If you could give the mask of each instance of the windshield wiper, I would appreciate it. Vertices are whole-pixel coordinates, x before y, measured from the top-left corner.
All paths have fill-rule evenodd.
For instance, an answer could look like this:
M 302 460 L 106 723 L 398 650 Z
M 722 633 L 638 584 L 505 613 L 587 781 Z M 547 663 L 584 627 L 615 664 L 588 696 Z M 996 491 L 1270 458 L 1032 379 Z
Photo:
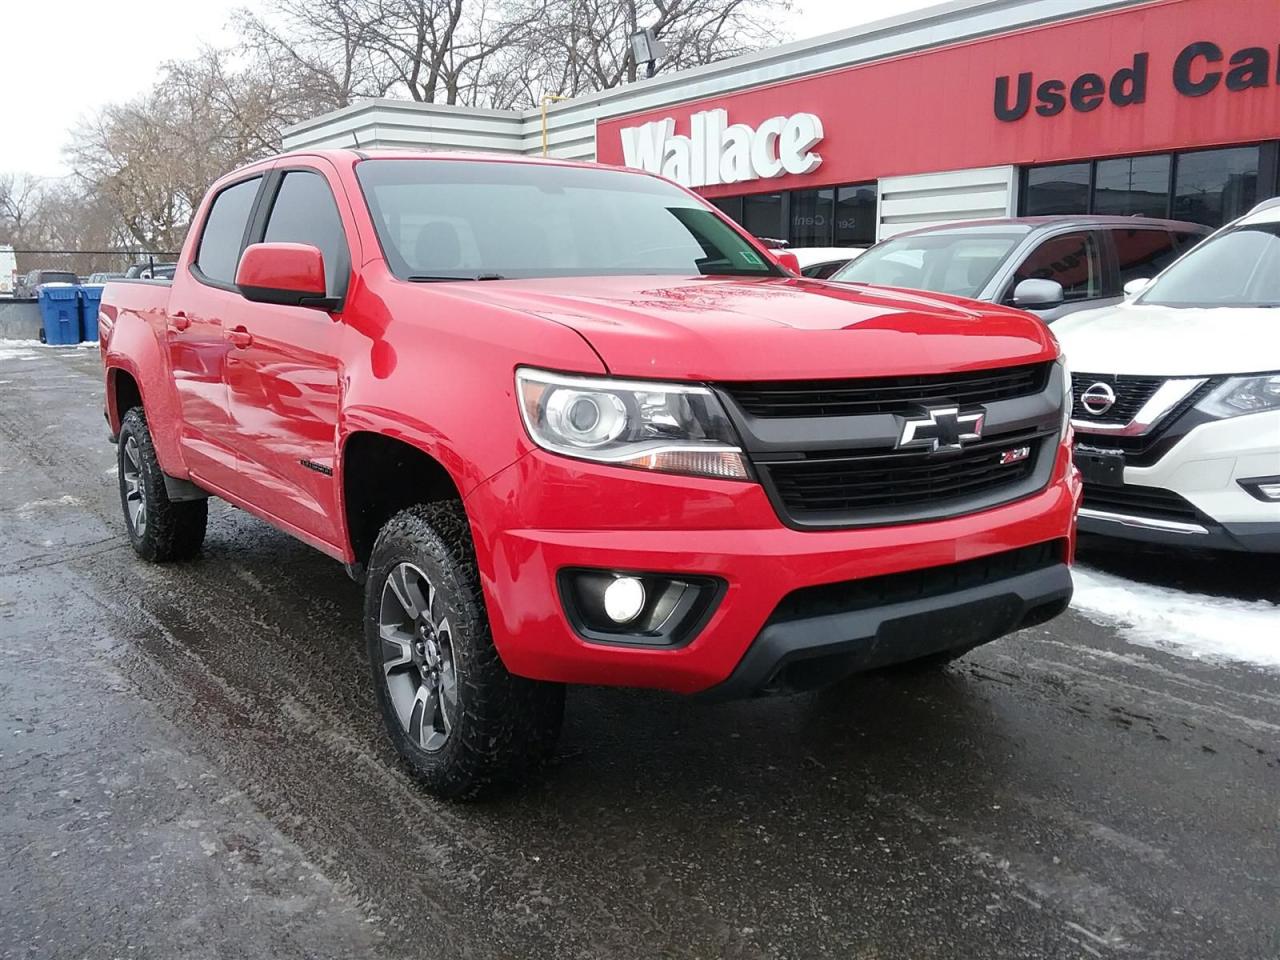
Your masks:
M 425 275 L 410 275 L 406 279 L 411 282 L 440 282 L 463 281 L 489 281 L 506 279 L 503 275 L 494 273 L 482 274 L 473 277 L 469 276 L 447 276 Z

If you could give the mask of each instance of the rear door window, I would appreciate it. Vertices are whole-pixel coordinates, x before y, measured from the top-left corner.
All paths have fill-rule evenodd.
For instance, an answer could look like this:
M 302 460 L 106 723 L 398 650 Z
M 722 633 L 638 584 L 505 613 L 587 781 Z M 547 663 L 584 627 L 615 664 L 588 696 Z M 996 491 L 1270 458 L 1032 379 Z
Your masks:
M 1102 267 L 1097 235 L 1090 230 L 1046 239 L 1032 251 L 1018 268 L 1006 294 L 1006 301 L 1010 303 L 1017 284 L 1027 279 L 1046 279 L 1062 284 L 1065 302 L 1079 301 L 1097 298 L 1102 295 Z
M 246 228 L 261 181 L 261 176 L 224 188 L 214 199 L 205 223 L 195 264 L 203 278 L 222 284 L 233 284 L 241 252 Z
M 350 256 L 341 218 L 333 193 L 324 176 L 314 171 L 295 170 L 285 173 L 272 207 L 263 241 L 310 244 L 321 250 L 324 262 L 327 292 L 333 298 L 345 293 L 350 267 Z
M 1118 229 L 1111 232 L 1117 254 L 1121 286 L 1135 279 L 1149 279 L 1155 277 L 1175 260 L 1179 253 L 1172 234 L 1165 230 L 1151 229 Z

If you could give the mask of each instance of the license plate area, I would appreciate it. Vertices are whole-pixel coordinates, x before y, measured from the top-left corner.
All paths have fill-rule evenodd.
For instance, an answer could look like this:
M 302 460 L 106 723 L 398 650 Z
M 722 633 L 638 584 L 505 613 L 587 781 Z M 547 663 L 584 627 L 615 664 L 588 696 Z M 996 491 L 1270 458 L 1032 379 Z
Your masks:
M 1125 454 L 1121 451 L 1113 451 L 1077 445 L 1074 451 L 1074 461 L 1085 483 L 1109 486 L 1121 486 L 1124 480 Z

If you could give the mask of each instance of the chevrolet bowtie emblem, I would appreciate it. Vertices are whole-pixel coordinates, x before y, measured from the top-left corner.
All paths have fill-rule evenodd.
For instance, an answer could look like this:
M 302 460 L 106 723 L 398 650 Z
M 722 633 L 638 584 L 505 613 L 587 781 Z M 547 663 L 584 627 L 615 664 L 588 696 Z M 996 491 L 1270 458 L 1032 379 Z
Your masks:
M 925 408 L 925 416 L 905 418 L 897 445 L 898 449 L 927 449 L 931 452 L 960 449 L 964 443 L 980 439 L 982 435 L 985 413 L 981 411 L 962 413 L 957 406 Z

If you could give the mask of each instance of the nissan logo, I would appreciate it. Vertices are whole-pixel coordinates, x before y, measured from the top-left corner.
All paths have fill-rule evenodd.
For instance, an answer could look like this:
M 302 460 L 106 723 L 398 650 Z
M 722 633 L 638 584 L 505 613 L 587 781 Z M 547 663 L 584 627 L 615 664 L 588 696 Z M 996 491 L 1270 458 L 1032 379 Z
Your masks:
M 1094 416 L 1101 416 L 1110 410 L 1116 402 L 1116 395 L 1114 389 L 1108 384 L 1104 382 L 1096 382 L 1087 388 L 1080 397 L 1080 402 L 1085 411 Z

